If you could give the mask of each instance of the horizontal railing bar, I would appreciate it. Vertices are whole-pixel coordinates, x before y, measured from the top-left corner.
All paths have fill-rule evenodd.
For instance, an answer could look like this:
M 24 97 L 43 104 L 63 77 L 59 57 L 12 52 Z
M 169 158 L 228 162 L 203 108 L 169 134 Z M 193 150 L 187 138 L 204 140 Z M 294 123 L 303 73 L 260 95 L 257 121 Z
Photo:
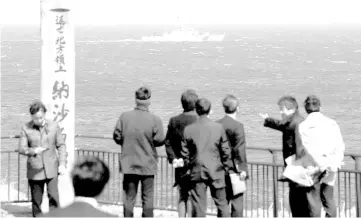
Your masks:
M 249 161 L 248 164 L 255 165 L 266 166 L 268 166 L 273 167 L 271 166 L 280 167 L 284 167 L 284 165 L 280 163 L 265 162 L 253 161 Z M 121 154 L 121 152 L 117 152 L 101 150 L 89 149 L 75 149 L 76 151 L 87 152 L 96 152 L 114 154 Z M 361 170 L 349 169 L 342 169 L 338 171 L 340 172 L 351 173 L 361 174 Z M 16 148 L 14 152 L 14 150 L 9 150 L 3 151 L 2 149 L 1 153 L 16 153 Z M 159 157 L 162 158 L 167 158 L 167 155 L 163 154 L 160 154 Z
M 76 134 L 75 137 L 78 138 L 76 137 L 81 138 L 90 138 L 105 139 L 113 139 L 113 137 L 109 135 L 88 135 Z
M 114 151 L 116 152 L 110 151 L 101 150 L 91 149 L 75 149 L 76 151 L 85 152 L 93 152 L 108 153 L 121 154 L 121 152 Z M 281 164 L 267 163 L 261 162 L 251 161 L 247 163 L 259 165 L 272 166 L 284 166 Z M 165 158 L 167 158 L 167 155 L 165 154 L 159 154 L 158 157 Z
M 104 153 L 117 154 L 121 154 L 121 151 L 113 151 L 97 149 L 89 149 L 75 148 L 75 151 L 86 152 L 97 152 Z M 268 163 L 253 161 L 249 161 L 248 163 L 259 165 L 263 165 L 267 164 L 267 166 L 284 166 L 281 164 L 276 164 Z M 14 150 L 10 150 L 0 151 L 3 153 L 11 153 L 15 151 L 16 153 L 17 149 Z M 159 154 L 158 157 L 162 157 L 165 158 L 168 156 L 165 154 Z M 255 148 L 253 147 L 248 147 L 246 148 L 252 150 Z
M 6 204 L 19 203 L 28 203 L 32 201 L 29 200 L 15 200 L 11 201 L 1 201 L 2 204 Z
M 360 174 L 361 177 L 361 170 L 353 169 L 340 169 L 339 172 L 350 173 Z
M 272 148 L 257 146 L 248 146 L 245 148 L 252 150 L 258 150 L 269 151 L 270 153 L 277 152 L 282 152 L 282 148 Z M 349 157 L 356 158 L 361 157 L 361 154 L 356 154 L 349 152 L 345 152 L 344 155 L 345 157 Z
M 278 152 L 282 152 L 282 149 L 280 148 L 273 148 L 258 146 L 247 146 L 247 149 L 252 150 L 258 150 L 267 151 L 271 153 Z M 86 138 L 105 139 L 112 139 L 114 138 L 110 135 L 89 135 L 77 134 L 76 133 L 75 138 Z M 357 158 L 361 158 L 361 154 L 357 154 L 349 152 L 345 152 L 344 155 L 346 157 L 350 157 L 354 159 Z M 11 139 L 18 138 L 21 136 L 19 135 L 10 135 L 8 136 L 1 136 L 1 139 Z M 110 152 L 108 151 L 100 151 L 99 149 L 99 152 Z M 80 150 L 78 149 L 77 149 L 75 150 Z M 3 152 L 2 150 L 1 152 Z M 5 150 L 4 152 L 6 152 Z
M 20 135 L 11 135 L 7 136 L 1 136 L 1 139 L 7 139 L 20 138 Z
M 75 134 L 75 138 L 79 137 L 80 138 L 91 138 L 108 139 L 113 139 L 113 137 L 109 135 L 89 135 Z M 20 136 L 18 133 L 17 135 L 1 136 L 1 139 L 7 139 L 20 138 Z
M 249 164 L 263 166 L 272 166 L 279 167 L 283 167 L 284 165 L 279 163 L 275 163 L 269 162 L 270 163 L 265 162 L 253 161 L 247 161 L 247 164 Z
M 119 205 L 123 205 L 123 203 L 118 201 L 113 201 L 101 200 L 97 200 L 98 203 L 103 204 Z
M 110 153 L 121 154 L 121 152 L 119 151 L 110 151 L 94 149 L 89 149 L 75 148 L 76 151 L 92 152 L 99 152 Z

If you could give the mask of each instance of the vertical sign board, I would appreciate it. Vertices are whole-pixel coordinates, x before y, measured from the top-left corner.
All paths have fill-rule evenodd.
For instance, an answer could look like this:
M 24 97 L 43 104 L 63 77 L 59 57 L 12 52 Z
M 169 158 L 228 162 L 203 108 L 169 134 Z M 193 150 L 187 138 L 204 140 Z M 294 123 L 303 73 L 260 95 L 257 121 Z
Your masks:
M 67 172 L 64 176 L 59 176 L 59 197 L 61 207 L 68 205 L 73 201 L 74 195 L 69 173 L 74 163 L 75 102 L 75 54 L 74 29 L 69 15 L 70 9 L 66 7 L 60 7 L 54 3 L 59 2 L 52 0 L 41 0 L 41 36 L 42 40 L 41 57 L 41 96 L 42 100 L 48 109 L 47 118 L 59 123 L 67 148 Z

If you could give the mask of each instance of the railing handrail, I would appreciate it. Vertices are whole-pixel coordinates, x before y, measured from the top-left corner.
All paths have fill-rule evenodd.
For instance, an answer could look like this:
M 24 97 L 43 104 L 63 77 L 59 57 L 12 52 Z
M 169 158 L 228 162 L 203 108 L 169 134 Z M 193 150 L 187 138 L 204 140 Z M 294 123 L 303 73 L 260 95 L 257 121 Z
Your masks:
M 267 151 L 271 153 L 272 154 L 275 152 L 282 152 L 282 149 L 280 148 L 271 147 L 251 146 L 247 146 L 247 149 L 254 150 L 258 150 Z M 91 135 L 75 134 L 74 138 L 87 138 L 106 139 L 113 139 L 113 137 L 109 135 Z M 349 152 L 345 152 L 344 155 L 346 157 L 350 157 L 355 160 L 357 158 L 361 158 L 361 154 L 357 154 Z M 1 136 L 1 139 L 9 139 L 20 138 L 20 136 L 18 133 L 17 135 Z M 2 150 L 2 152 L 11 152 L 15 150 L 13 150 Z M 110 151 L 102 150 L 97 150 L 95 151 L 104 152 L 108 152 Z M 79 150 L 80 149 L 75 148 L 75 150 Z
M 248 161 L 247 164 L 259 165 L 279 167 L 282 167 L 285 166 L 281 163 L 264 162 L 258 161 Z M 75 151 L 90 152 L 108 153 L 115 154 L 121 154 L 121 152 L 119 151 L 112 151 L 92 149 L 87 149 L 75 148 Z M 356 169 L 341 169 L 338 171 L 342 172 L 355 173 L 361 173 L 361 171 Z M 1 153 L 17 153 L 16 149 L 12 150 L 2 150 Z M 164 158 L 168 158 L 166 154 L 159 154 L 158 157 Z

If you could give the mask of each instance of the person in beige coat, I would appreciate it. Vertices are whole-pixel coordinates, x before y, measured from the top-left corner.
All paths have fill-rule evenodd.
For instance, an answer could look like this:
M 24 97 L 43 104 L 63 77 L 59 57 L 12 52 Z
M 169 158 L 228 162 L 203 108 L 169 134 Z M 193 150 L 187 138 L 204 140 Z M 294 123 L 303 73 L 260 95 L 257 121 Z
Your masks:
M 304 122 L 300 124 L 299 128 L 300 140 L 307 153 L 311 156 L 314 166 L 318 167 L 322 171 L 326 171 L 326 175 L 321 179 L 321 201 L 326 213 L 326 217 L 337 217 L 336 207 L 334 199 L 334 186 L 337 175 L 337 171 L 342 167 L 344 155 L 345 146 L 339 126 L 336 121 L 327 117 L 320 112 L 321 103 L 318 97 L 312 95 L 307 97 L 304 103 L 305 109 L 308 115 Z
M 27 122 L 21 129 L 19 145 L 17 150 L 19 153 L 28 157 L 27 162 L 27 176 L 31 192 L 32 204 L 32 214 L 35 217 L 41 214 L 41 207 L 45 184 L 47 185 L 47 189 L 49 201 L 49 209 L 51 210 L 59 206 L 58 184 L 58 173 L 61 174 L 65 173 L 67 155 L 65 142 L 58 124 L 50 120 L 45 119 L 46 109 L 43 103 L 39 101 L 36 101 L 30 105 L 31 121 Z
M 337 217 L 336 207 L 334 199 L 334 186 L 337 175 L 337 171 L 342 167 L 344 155 L 345 146 L 340 129 L 336 121 L 327 117 L 320 112 L 321 104 L 319 98 L 313 95 L 307 97 L 304 103 L 305 109 L 308 114 L 307 118 L 299 125 L 297 143 L 304 148 L 304 155 L 299 158 L 293 158 L 292 164 L 288 166 L 290 169 L 286 168 L 285 173 L 293 171 L 289 175 L 295 175 L 295 171 L 296 167 L 301 167 L 299 172 L 305 176 L 294 176 L 299 179 L 302 180 L 302 177 L 310 176 L 310 184 L 317 182 L 321 183 L 320 195 L 322 204 L 326 213 L 326 217 Z M 320 177 L 315 180 L 314 175 Z

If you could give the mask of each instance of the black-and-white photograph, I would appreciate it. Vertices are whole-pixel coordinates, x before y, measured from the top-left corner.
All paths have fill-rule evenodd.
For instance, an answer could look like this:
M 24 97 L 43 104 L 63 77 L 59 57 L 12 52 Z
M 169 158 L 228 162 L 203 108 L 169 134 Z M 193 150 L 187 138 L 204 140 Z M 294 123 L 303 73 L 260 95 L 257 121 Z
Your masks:
M 0 184 L 1 217 L 342 217 L 361 217 L 361 0 L 254 0 L 250 1 L 230 0 L 0 0 L 1 141 Z

